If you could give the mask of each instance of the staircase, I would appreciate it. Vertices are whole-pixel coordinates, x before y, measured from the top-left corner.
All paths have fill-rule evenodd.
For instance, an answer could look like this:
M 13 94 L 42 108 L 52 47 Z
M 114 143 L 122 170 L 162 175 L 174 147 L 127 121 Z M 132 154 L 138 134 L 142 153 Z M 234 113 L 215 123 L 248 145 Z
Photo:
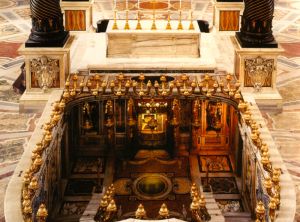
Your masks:
M 192 181 L 195 182 L 199 187 L 200 185 L 201 193 L 205 194 L 204 195 L 206 200 L 206 207 L 208 211 L 208 212 L 211 216 L 211 222 L 224 222 L 226 221 L 223 215 L 216 202 L 212 192 L 202 192 L 201 179 L 198 161 L 197 155 L 190 155 L 190 168 Z

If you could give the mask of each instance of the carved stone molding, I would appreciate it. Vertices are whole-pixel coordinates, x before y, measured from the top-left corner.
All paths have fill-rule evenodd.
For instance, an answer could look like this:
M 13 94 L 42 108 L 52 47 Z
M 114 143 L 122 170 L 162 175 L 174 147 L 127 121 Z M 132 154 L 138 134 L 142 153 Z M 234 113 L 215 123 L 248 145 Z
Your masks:
M 274 63 L 274 59 L 267 59 L 260 57 L 262 56 L 256 56 L 258 57 L 245 59 L 245 73 L 244 86 L 247 87 L 253 87 L 257 91 L 261 91 L 262 87 L 272 87 L 272 74 L 275 68 Z
M 45 91 L 50 88 L 59 88 L 60 84 L 60 79 L 59 72 L 60 74 L 59 61 L 58 59 L 52 59 L 46 56 L 41 56 L 41 57 L 30 60 L 31 80 L 31 88 L 40 88 L 44 90 Z

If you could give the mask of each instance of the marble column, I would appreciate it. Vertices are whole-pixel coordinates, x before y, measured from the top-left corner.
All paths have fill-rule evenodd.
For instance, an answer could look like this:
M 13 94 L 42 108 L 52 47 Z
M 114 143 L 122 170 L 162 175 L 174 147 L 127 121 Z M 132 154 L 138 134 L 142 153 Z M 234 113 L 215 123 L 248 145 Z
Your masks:
M 63 14 L 62 16 L 59 0 L 30 0 L 30 7 L 32 18 L 32 26 L 31 33 L 28 40 L 25 44 L 26 47 L 63 47 L 69 36 L 69 33 L 66 31 L 64 31 L 63 20 Z

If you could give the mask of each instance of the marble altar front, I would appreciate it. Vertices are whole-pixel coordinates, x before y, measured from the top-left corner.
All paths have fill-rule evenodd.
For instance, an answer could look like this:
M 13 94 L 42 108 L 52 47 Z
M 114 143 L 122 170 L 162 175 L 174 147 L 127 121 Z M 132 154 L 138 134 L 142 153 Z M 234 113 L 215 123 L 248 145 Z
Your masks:
M 128 21 L 131 30 L 124 30 L 125 22 L 124 20 L 118 20 L 117 22 L 119 29 L 117 30 L 113 30 L 113 21 L 110 20 L 107 31 L 107 57 L 112 58 L 137 58 L 141 57 L 178 58 L 184 57 L 191 58 L 200 58 L 200 31 L 197 23 L 193 21 L 194 30 L 189 30 L 190 21 L 182 21 L 183 30 L 177 30 L 179 21 L 170 21 L 172 30 L 166 30 L 167 21 L 159 20 L 155 22 L 156 26 L 156 30 L 151 30 L 151 28 L 153 21 L 149 20 L 145 20 L 141 21 L 142 30 L 136 30 L 137 21 L 133 20 Z

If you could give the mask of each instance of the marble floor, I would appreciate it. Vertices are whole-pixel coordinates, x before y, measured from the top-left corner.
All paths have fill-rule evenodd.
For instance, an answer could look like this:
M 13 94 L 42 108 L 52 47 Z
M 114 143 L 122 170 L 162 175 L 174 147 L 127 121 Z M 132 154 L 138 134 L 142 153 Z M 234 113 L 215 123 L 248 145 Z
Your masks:
M 6 188 L 14 169 L 39 118 L 40 114 L 36 113 L 18 114 L 18 101 L 20 96 L 13 91 L 12 84 L 18 76 L 20 72 L 20 67 L 24 61 L 22 57 L 17 52 L 18 47 L 27 39 L 31 27 L 30 20 L 29 0 L 1 0 L 0 3 L 0 222 L 4 222 L 3 209 L 3 201 Z M 278 75 L 277 82 L 278 88 L 283 98 L 283 112 L 278 114 L 270 112 L 264 112 L 263 114 L 274 139 L 283 158 L 294 181 L 297 192 L 297 213 L 295 216 L 295 221 L 300 221 L 300 152 L 298 152 L 300 141 L 300 34 L 300 0 L 275 0 L 274 34 L 276 39 L 285 50 L 285 53 L 279 57 Z M 212 3 L 208 0 L 193 0 L 193 6 L 195 10 L 194 16 L 195 18 L 208 20 L 211 25 L 212 21 Z M 104 18 L 112 18 L 112 0 L 95 0 L 94 15 L 95 21 Z M 220 43 L 228 40 L 228 35 L 219 35 L 217 39 L 216 46 L 220 52 L 230 51 Z M 222 60 L 219 55 L 217 62 L 222 61 L 225 70 L 230 59 Z

